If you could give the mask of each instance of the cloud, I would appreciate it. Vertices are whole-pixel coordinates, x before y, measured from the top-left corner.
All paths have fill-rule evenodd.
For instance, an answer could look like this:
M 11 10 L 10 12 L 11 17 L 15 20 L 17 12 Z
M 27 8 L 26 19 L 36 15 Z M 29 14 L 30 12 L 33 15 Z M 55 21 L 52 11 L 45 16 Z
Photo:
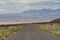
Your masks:
M 33 6 L 31 7 L 40 8 L 38 9 L 43 8 L 52 9 L 56 9 L 60 8 L 60 2 L 37 2 L 29 5 Z
M 0 4 L 5 4 L 6 2 L 0 0 Z
M 5 12 L 5 10 L 4 9 L 0 9 L 0 12 Z
M 5 11 L 4 12 L 0 12 L 1 13 L 18 13 L 22 12 L 26 10 L 30 10 L 35 9 L 36 10 L 45 8 L 48 9 L 52 9 L 50 8 L 55 9 L 60 8 L 60 2 L 59 0 L 0 0 L 0 9 L 4 9 Z M 55 1 L 59 1 L 59 2 L 55 2 Z
M 60 1 L 60 0 L 50 0 L 53 1 Z

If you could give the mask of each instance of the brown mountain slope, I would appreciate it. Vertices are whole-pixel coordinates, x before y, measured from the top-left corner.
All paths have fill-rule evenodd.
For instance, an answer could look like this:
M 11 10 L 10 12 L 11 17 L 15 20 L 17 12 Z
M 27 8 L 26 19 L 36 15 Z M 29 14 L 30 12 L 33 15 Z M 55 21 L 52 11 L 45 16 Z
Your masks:
M 58 18 L 51 21 L 52 22 L 56 22 L 60 23 L 60 18 Z

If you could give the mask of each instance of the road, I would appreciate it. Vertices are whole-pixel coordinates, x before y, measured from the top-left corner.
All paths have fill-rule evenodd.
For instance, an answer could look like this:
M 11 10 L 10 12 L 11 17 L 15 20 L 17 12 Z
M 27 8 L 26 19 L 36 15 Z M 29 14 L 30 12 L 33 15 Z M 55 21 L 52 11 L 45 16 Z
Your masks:
M 7 40 L 60 40 L 60 38 L 54 36 L 48 33 L 42 31 L 38 29 L 34 26 L 31 24 L 27 24 L 24 29 L 21 30 L 15 34 L 6 39 Z

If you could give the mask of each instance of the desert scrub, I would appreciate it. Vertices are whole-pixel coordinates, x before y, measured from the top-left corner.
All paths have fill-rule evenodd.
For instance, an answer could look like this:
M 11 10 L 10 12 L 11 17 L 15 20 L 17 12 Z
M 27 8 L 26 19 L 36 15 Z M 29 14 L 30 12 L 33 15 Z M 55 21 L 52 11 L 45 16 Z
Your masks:
M 60 26 L 57 24 L 52 25 L 48 24 L 34 24 L 35 26 L 41 30 L 49 33 L 56 36 L 60 37 Z
M 24 28 L 24 25 L 18 25 L 16 26 L 7 26 L 3 27 L 5 26 L 1 27 L 0 28 L 0 40 L 3 40 L 13 34 L 14 34 L 23 28 Z

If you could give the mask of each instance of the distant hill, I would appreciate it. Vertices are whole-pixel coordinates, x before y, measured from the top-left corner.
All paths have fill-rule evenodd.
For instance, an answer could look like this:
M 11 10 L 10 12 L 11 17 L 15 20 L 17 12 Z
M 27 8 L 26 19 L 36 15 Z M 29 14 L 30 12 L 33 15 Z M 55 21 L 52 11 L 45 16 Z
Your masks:
M 30 10 L 22 12 L 22 13 L 31 14 L 41 14 L 44 13 L 42 14 L 53 13 L 60 13 L 60 9 L 41 9 L 39 10 Z
M 24 21 L 29 21 L 32 22 L 33 21 L 35 22 L 35 21 L 41 22 L 41 21 L 48 21 L 48 18 L 49 20 L 55 18 L 59 16 L 60 17 L 60 9 L 40 9 L 40 10 L 27 10 L 21 13 L 6 13 L 6 14 L 0 14 L 0 22 L 3 22 L 3 21 L 23 21 L 24 22 Z M 52 17 L 54 17 L 52 18 Z M 51 17 L 51 18 L 50 17 Z M 49 18 L 50 18 L 50 19 Z
M 56 22 L 60 23 L 60 18 L 56 19 L 55 19 L 50 22 Z

